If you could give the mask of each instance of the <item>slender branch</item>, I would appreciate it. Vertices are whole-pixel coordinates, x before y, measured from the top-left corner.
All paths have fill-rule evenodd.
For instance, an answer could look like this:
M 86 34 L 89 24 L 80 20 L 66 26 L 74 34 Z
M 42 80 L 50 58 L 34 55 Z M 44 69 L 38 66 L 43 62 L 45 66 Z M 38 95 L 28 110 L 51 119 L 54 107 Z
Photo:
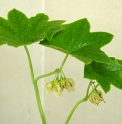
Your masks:
M 42 106 L 41 101 L 40 95 L 39 94 L 39 90 L 37 84 L 38 83 L 33 83 L 35 91 L 37 102 L 38 107 L 40 115 L 42 120 L 42 124 L 47 124 L 46 121 L 46 120 Z
M 45 77 L 50 76 L 56 73 L 57 73 L 62 70 L 63 67 L 65 63 L 67 58 L 68 58 L 68 54 L 67 53 L 59 69 L 56 69 L 56 70 L 46 74 L 38 76 L 35 80 L 36 82 L 40 79 Z
M 62 70 L 63 67 L 65 63 L 67 58 L 68 58 L 68 54 L 67 53 L 59 69 Z
M 34 73 L 32 64 L 30 55 L 27 47 L 25 45 L 24 47 L 28 58 L 30 70 L 32 83 L 33 83 L 36 96 L 37 103 L 39 111 L 42 121 L 43 124 L 46 124 L 46 120 L 42 106 L 41 102 L 41 98 L 40 97 L 38 88 L 37 83 L 34 77 Z
M 50 76 L 56 73 L 57 73 L 62 70 L 63 67 L 65 63 L 67 58 L 68 58 L 68 54 L 67 53 L 59 69 L 56 69 L 56 70 L 46 74 L 38 76 L 35 80 L 36 82 L 40 79 L 45 77 Z
M 32 83 L 36 82 L 34 81 L 35 77 L 34 79 L 34 73 L 32 64 L 30 55 L 27 47 L 25 46 L 24 46 L 28 59 L 29 64 L 30 68 L 31 77 Z
M 84 99 L 78 101 L 72 109 L 65 123 L 65 124 L 69 124 L 68 123 L 72 116 L 74 112 L 79 105 L 80 104 L 86 101 L 86 98 L 82 98 Z
M 89 98 L 90 94 L 100 85 L 98 84 L 96 85 L 89 95 L 88 95 L 90 87 L 92 83 L 92 81 L 91 79 L 87 89 L 86 96 L 82 99 L 77 102 L 72 109 L 68 117 L 67 118 L 66 122 L 64 123 L 67 124 L 68 124 L 73 114 L 76 109 L 81 103 L 86 102 Z
M 89 99 L 89 97 L 94 90 L 96 90 L 96 89 L 99 85 L 98 83 L 91 92 L 88 97 Z
M 57 70 L 53 71 L 49 73 L 42 75 L 38 76 L 35 80 L 36 82 L 40 79 L 45 77 L 50 76 L 56 73 Z
M 90 87 L 92 83 L 92 80 L 90 80 L 87 90 L 86 94 L 86 98 L 88 96 Z

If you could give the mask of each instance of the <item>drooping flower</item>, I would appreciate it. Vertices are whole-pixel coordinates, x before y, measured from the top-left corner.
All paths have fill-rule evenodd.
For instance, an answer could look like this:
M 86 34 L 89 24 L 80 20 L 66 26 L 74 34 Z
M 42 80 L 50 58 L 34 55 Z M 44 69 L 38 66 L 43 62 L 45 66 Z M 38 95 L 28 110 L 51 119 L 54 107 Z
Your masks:
M 55 82 L 51 81 L 47 83 L 46 86 L 46 94 L 48 94 L 52 91 L 54 90 L 54 83 Z
M 70 78 L 66 78 L 62 70 L 58 70 L 57 68 L 57 72 L 53 81 L 48 82 L 46 85 L 46 93 L 48 94 L 53 91 L 54 91 L 54 93 L 56 97 L 62 95 L 62 91 L 65 89 L 70 92 L 70 91 L 74 91 L 75 90 L 74 85 L 75 85 L 74 80 Z
M 75 84 L 73 79 L 69 78 L 68 78 L 66 79 L 65 80 L 65 84 L 64 88 L 68 90 L 70 93 L 70 91 L 74 91 L 75 90 L 74 85 Z
M 63 79 L 59 81 L 57 80 L 48 82 L 46 85 L 46 94 L 48 94 L 53 91 L 54 91 L 55 96 L 58 97 L 56 96 L 61 96 L 62 95 L 62 91 L 65 89 L 69 91 L 70 93 L 70 91 L 74 91 L 75 90 L 74 85 L 75 84 L 73 79 L 69 78 L 65 79 Z
M 103 102 L 101 101 L 105 102 L 103 98 L 102 92 L 99 90 L 94 90 L 90 95 L 89 99 L 91 103 L 95 104 L 96 105 L 97 105 L 101 102 Z
M 60 83 L 56 85 L 55 84 L 54 93 L 56 97 L 58 96 L 61 96 L 63 94 L 61 94 L 63 90 L 60 84 Z

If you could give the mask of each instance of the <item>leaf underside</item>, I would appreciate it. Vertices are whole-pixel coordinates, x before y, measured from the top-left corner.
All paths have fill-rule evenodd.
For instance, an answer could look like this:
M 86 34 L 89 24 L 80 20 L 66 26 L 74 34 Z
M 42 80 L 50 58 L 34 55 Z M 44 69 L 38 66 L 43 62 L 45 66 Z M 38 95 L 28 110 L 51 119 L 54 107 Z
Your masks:
M 48 16 L 42 13 L 40 13 L 33 17 L 29 18 L 26 17 L 26 15 L 19 11 L 15 9 L 14 9 L 8 12 L 8 18 L 7 20 L 1 17 L 0 18 L 0 45 L 7 44 L 11 46 L 17 47 L 31 44 L 35 42 L 37 42 L 45 38 L 49 40 L 51 39 L 54 34 L 63 29 L 62 28 L 61 24 L 65 21 L 58 20 L 56 21 L 47 21 L 49 20 Z
M 86 64 L 88 64 L 92 62 L 92 60 L 94 60 L 98 62 L 105 63 L 111 63 L 111 61 L 109 57 L 101 50 L 99 49 L 102 47 L 107 44 L 112 40 L 113 36 L 112 34 L 104 32 L 90 32 L 90 25 L 87 19 L 81 19 L 72 23 L 63 25 L 63 27 L 64 29 L 54 35 L 52 39 L 49 41 L 46 39 L 45 39 L 41 41 L 40 40 L 40 44 L 48 47 L 53 48 L 60 51 L 73 56 L 78 59 L 82 61 Z
M 100 85 L 105 92 L 106 94 L 110 89 L 110 85 L 112 85 L 120 89 L 122 89 L 122 64 L 121 66 L 115 58 L 111 58 L 111 60 L 113 63 L 114 64 L 109 64 L 99 63 L 94 61 L 88 65 L 85 65 L 84 70 L 84 77 L 92 80 L 96 80 Z

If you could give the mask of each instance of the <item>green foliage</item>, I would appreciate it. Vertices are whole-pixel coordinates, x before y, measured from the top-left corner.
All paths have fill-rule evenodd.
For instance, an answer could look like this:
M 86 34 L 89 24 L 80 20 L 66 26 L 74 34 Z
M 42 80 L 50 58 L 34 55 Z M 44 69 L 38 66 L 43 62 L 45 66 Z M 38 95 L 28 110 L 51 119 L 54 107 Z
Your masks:
M 10 11 L 9 11 L 8 15 L 8 19 L 7 20 L 1 17 L 0 18 L 0 45 L 5 44 L 7 44 L 11 46 L 17 47 L 21 46 L 28 45 L 41 40 L 45 38 L 49 40 L 51 40 L 52 36 L 57 32 L 63 29 L 62 28 L 61 24 L 65 21 L 59 21 L 61 20 L 55 21 L 48 21 L 48 16 L 42 13 L 36 15 L 35 17 L 27 18 L 26 15 L 19 11 L 15 9 L 14 9 Z
M 69 54 L 82 61 L 87 64 L 88 64 L 94 60 L 98 62 L 105 63 L 111 63 L 111 61 L 109 57 L 101 50 L 99 49 L 102 47 L 107 44 L 112 40 L 113 36 L 112 34 L 104 32 L 90 32 L 90 25 L 87 19 L 81 19 L 72 23 L 63 25 L 64 30 L 61 31 L 55 34 L 53 38 L 49 41 L 45 39 L 39 43 L 42 45 L 56 49 L 67 54 Z
M 111 58 L 111 60 L 113 64 L 109 64 L 99 63 L 94 61 L 88 65 L 85 65 L 84 72 L 84 77 L 89 79 L 96 80 L 100 85 L 105 92 L 106 94 L 110 89 L 110 85 L 114 85 L 116 87 L 120 89 L 122 89 L 122 67 L 115 58 Z
M 122 60 L 116 59 L 119 64 L 122 65 Z
M 46 92 L 48 93 L 54 91 L 56 96 L 60 96 L 64 88 L 70 91 L 74 90 L 74 81 L 70 78 L 66 78 L 62 70 L 68 56 L 70 55 L 85 63 L 84 72 L 84 77 L 90 79 L 90 82 L 87 89 L 86 96 L 75 104 L 68 117 L 65 124 L 69 124 L 68 123 L 73 113 L 79 104 L 88 100 L 89 96 L 91 102 L 98 105 L 102 101 L 104 101 L 101 91 L 96 89 L 99 84 L 105 92 L 106 94 L 110 89 L 110 84 L 122 90 L 122 60 L 117 59 L 108 57 L 100 48 L 112 41 L 113 35 L 109 33 L 105 32 L 90 32 L 90 25 L 87 19 L 81 19 L 71 23 L 62 25 L 64 21 L 60 20 L 50 21 L 47 15 L 40 13 L 33 17 L 29 18 L 23 13 L 15 9 L 8 12 L 8 18 L 6 19 L 0 17 L 0 45 L 6 44 L 15 47 L 24 46 L 26 53 L 28 58 L 32 82 L 34 86 L 38 107 L 42 121 L 42 123 L 46 124 L 46 118 L 44 114 L 42 106 L 37 83 L 39 79 L 55 74 L 55 79 L 52 81 L 46 84 Z M 66 56 L 63 61 L 60 67 L 54 71 L 43 75 L 41 75 L 35 78 L 32 64 L 30 54 L 26 46 L 35 42 L 39 42 L 39 44 L 58 50 L 66 54 Z M 89 90 L 92 84 L 92 80 L 96 80 L 98 83 L 89 94 Z
M 40 44 L 60 51 L 72 56 L 85 63 L 86 64 L 84 70 L 84 77 L 89 79 L 96 80 L 101 86 L 106 93 L 110 90 L 110 86 L 111 84 L 120 89 L 122 89 L 122 60 L 117 60 L 113 58 L 109 58 L 101 49 L 103 46 L 111 42 L 113 35 L 109 33 L 105 32 L 90 32 L 90 25 L 87 19 L 81 19 L 71 23 L 62 25 L 64 21 L 60 20 L 52 21 L 47 21 L 49 20 L 48 16 L 42 13 L 40 13 L 33 17 L 29 18 L 27 18 L 25 14 L 15 9 L 14 9 L 8 12 L 8 19 L 3 19 L 5 18 L 0 17 L 0 45 L 7 44 L 15 47 L 24 46 L 40 41 Z

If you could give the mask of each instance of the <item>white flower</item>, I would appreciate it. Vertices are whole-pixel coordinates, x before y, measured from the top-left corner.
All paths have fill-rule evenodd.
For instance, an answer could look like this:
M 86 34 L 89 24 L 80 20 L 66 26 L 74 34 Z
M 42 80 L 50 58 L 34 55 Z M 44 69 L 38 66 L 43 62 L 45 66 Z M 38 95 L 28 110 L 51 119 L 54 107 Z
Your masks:
M 103 98 L 102 92 L 99 90 L 94 90 L 90 95 L 89 99 L 91 103 L 95 104 L 96 105 L 97 105 L 101 102 L 103 102 L 101 101 L 105 102 Z
M 74 91 L 75 90 L 74 85 L 75 84 L 73 79 L 69 78 L 65 79 L 63 79 L 59 81 L 57 80 L 48 82 L 46 85 L 46 94 L 48 94 L 53 91 L 54 91 L 55 96 L 58 97 L 56 96 L 61 96 L 62 95 L 62 91 L 65 89 L 69 91 L 70 93 L 70 91 Z
M 54 83 L 55 82 L 51 81 L 47 83 L 46 86 L 46 94 L 49 94 L 52 90 L 53 92 L 54 87 Z
M 75 90 L 74 85 L 75 84 L 73 79 L 69 78 L 68 78 L 66 79 L 65 80 L 65 84 L 64 88 L 68 90 L 70 93 L 70 91 L 74 91 Z

